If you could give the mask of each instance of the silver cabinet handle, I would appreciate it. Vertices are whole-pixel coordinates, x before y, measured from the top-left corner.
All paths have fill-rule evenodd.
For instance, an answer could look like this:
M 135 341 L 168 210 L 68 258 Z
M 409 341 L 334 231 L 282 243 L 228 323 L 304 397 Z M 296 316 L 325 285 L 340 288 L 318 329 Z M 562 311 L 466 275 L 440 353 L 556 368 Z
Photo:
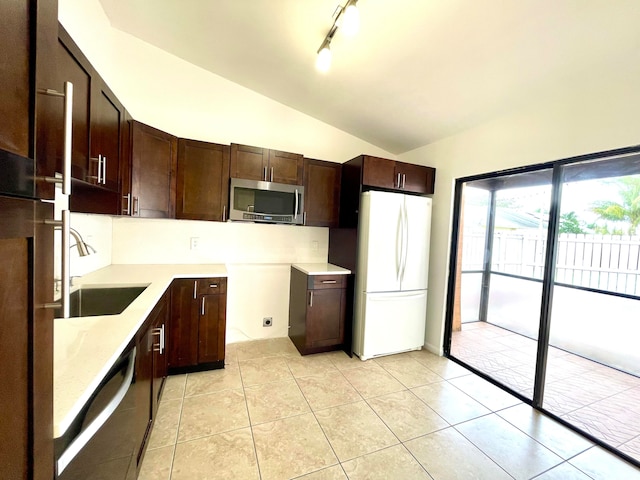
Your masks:
M 270 177 L 270 181 L 273 182 L 273 170 L 274 170 L 272 166 L 271 168 Z
M 60 304 L 48 304 L 45 306 L 55 308 L 62 307 L 63 318 L 70 318 L 70 287 L 71 283 L 70 270 L 70 210 L 61 210 L 62 220 L 45 220 L 45 224 L 54 225 L 56 229 L 60 229 L 62 233 L 61 272 L 61 300 Z
M 320 283 L 324 284 L 335 284 L 338 282 L 335 280 L 325 280 Z
M 71 165 L 72 161 L 71 157 L 72 147 L 72 124 L 73 102 L 73 84 L 67 81 L 64 85 L 64 157 L 63 166 L 62 193 L 66 195 L 71 194 Z
M 133 209 L 132 216 L 138 216 L 139 214 L 139 198 L 136 196 L 134 196 L 133 199 Z
M 209 284 L 209 288 L 218 288 L 218 284 Z
M 127 193 L 129 194 L 122 196 L 124 197 L 122 198 L 127 200 L 126 207 L 123 212 L 124 215 L 131 215 L 131 193 Z
M 158 344 L 154 343 L 152 346 L 152 351 L 161 353 L 162 351 L 162 329 L 160 328 L 154 328 L 151 333 L 152 335 L 157 336 L 158 336 Z
M 110 417 L 123 400 L 129 389 L 132 383 L 135 367 L 135 362 L 136 350 L 134 347 L 129 357 L 129 363 L 122 383 L 118 390 L 111 400 L 105 407 L 86 428 L 80 433 L 60 456 L 56 463 L 57 474 L 60 475 L 83 448 L 87 444 Z
M 205 314 L 205 304 L 206 296 L 202 296 L 201 309 L 201 315 L 204 316 Z
M 103 159 L 101 154 L 98 155 L 97 175 L 97 183 L 100 184 L 102 183 L 102 165 Z
M 401 188 L 401 175 L 399 172 L 396 176 L 396 180 L 397 188 Z
M 40 179 L 50 183 L 60 183 L 62 186 L 62 193 L 65 195 L 71 195 L 71 166 L 72 160 L 71 156 L 72 148 L 72 125 L 73 103 L 73 83 L 66 81 L 64 84 L 64 91 L 60 92 L 52 89 L 44 89 L 38 90 L 38 93 L 50 96 L 64 97 L 64 114 L 63 119 L 64 136 L 63 159 L 62 178 L 54 177 L 45 177 Z
M 152 334 L 159 337 L 158 343 L 153 345 L 153 351 L 158 352 L 162 355 L 164 351 L 165 347 L 165 326 L 164 324 L 160 327 L 153 329 Z
M 197 280 L 194 280 L 194 286 L 193 295 L 193 299 L 196 299 L 197 297 Z
M 303 225 L 306 225 L 307 212 L 305 211 L 303 214 Z
M 310 291 L 309 306 L 310 307 L 314 306 L 313 305 L 313 291 Z
M 294 219 L 297 219 L 298 212 L 299 206 L 299 200 L 298 189 L 295 189 L 295 202 L 294 215 Z M 273 173 L 273 168 L 272 171 Z
M 107 163 L 107 158 L 108 157 L 104 156 L 102 157 L 103 161 L 103 164 L 102 162 L 103 167 L 102 180 L 103 185 L 106 185 L 106 181 Z
M 226 220 L 226 205 L 223 206 L 222 221 L 225 222 Z
M 402 174 L 402 189 L 405 189 L 406 178 L 406 174 Z
M 263 167 L 263 177 L 264 181 L 267 181 L 267 167 L 265 167 L 267 166 Z

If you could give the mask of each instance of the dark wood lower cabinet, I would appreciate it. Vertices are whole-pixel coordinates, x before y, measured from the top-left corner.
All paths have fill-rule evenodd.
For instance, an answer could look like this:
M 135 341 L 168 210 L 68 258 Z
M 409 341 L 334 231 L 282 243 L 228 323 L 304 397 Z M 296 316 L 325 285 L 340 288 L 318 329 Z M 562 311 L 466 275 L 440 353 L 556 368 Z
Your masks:
M 293 267 L 291 267 L 290 295 L 289 326 L 289 336 L 300 353 L 304 355 L 339 349 L 343 347 L 347 293 L 347 275 L 308 275 Z
M 171 316 L 167 335 L 168 351 L 168 369 L 170 373 L 177 373 L 218 368 L 224 368 L 226 316 L 226 278 L 203 278 L 199 279 L 182 279 L 174 280 L 171 287 Z
M 167 356 L 165 349 L 164 335 L 168 318 L 169 295 L 167 291 L 157 304 L 139 331 L 136 343 L 137 352 L 136 359 L 135 387 L 136 407 L 136 423 L 134 429 L 137 440 L 136 444 L 140 445 L 136 459 L 138 472 L 139 471 L 156 416 L 164 380 L 167 374 Z
M 0 364 L 6 366 L 0 372 L 0 410 L 2 417 L 0 424 L 0 477 L 10 479 L 52 479 L 53 473 L 53 311 L 42 308 L 44 304 L 52 301 L 53 257 L 53 228 L 44 224 L 44 220 L 53 218 L 53 206 L 33 200 L 21 200 L 0 196 L 0 261 L 3 265 L 0 280 Z

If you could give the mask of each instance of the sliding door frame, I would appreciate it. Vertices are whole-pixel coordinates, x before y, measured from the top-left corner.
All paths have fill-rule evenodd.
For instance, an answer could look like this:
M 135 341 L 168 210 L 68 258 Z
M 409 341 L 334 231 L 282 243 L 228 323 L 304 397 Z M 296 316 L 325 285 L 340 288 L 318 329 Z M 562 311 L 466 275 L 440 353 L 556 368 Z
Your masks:
M 444 355 L 495 385 L 507 391 L 521 400 L 567 427 L 581 434 L 594 443 L 624 459 L 634 465 L 640 467 L 640 462 L 621 451 L 545 409 L 543 405 L 552 310 L 558 243 L 558 239 L 564 166 L 576 163 L 600 160 L 611 161 L 617 175 L 627 175 L 637 173 L 640 162 L 637 158 L 630 162 L 624 162 L 627 157 L 640 155 L 640 146 L 625 148 L 579 156 L 528 166 L 519 167 L 500 171 L 459 178 L 455 180 L 449 265 L 443 345 Z M 453 316 L 456 292 L 456 267 L 461 254 L 458 250 L 460 232 L 461 208 L 464 184 L 480 180 L 498 180 L 503 177 L 528 173 L 552 169 L 552 187 L 543 275 L 536 364 L 533 398 L 529 399 L 485 373 L 467 364 L 463 361 L 451 356 L 451 344 L 453 329 Z M 488 302 L 488 287 L 486 293 L 484 287 L 488 256 L 490 269 L 491 255 L 485 251 L 483 273 L 482 291 L 480 303 L 480 320 L 483 320 L 482 312 Z M 495 189 L 491 189 L 489 216 L 495 216 Z M 485 242 L 485 249 L 492 245 Z

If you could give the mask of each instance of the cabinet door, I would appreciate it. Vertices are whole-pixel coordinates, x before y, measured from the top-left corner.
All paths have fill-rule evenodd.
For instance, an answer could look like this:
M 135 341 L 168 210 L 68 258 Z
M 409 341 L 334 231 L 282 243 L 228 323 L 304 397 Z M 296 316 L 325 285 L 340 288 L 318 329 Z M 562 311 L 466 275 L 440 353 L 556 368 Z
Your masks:
M 136 421 L 134 428 L 134 433 L 140 446 L 136 459 L 139 470 L 144 451 L 149 438 L 152 421 L 152 402 L 153 364 L 153 344 L 154 342 L 151 325 L 146 322 L 139 334 L 136 346 L 137 350 L 136 359 L 135 384 Z
M 400 175 L 400 186 L 402 190 L 417 193 L 430 194 L 434 193 L 435 169 L 428 167 L 400 162 L 396 162 L 396 177 Z
M 229 169 L 230 147 L 228 146 L 182 139 L 178 140 L 177 180 L 176 218 L 203 220 L 225 221 L 227 217 L 229 190 Z
M 339 222 L 340 189 L 341 179 L 341 165 L 336 163 L 310 159 L 305 159 L 304 165 L 305 209 L 305 225 L 316 226 L 337 227 Z
M 162 390 L 163 383 L 167 373 L 167 356 L 164 337 L 165 335 L 168 316 L 168 309 L 166 296 L 163 296 L 152 312 L 151 331 L 152 336 L 153 368 L 153 376 L 151 396 L 152 400 L 152 418 L 155 418 Z
M 121 205 L 120 214 L 127 216 L 132 215 L 133 207 L 132 203 L 131 180 L 131 143 L 132 121 L 125 109 L 124 116 L 122 140 L 120 147 L 121 151 L 120 162 L 120 171 L 119 175 L 121 198 Z
M 198 334 L 199 338 L 198 351 L 198 363 L 207 363 L 220 361 L 224 360 L 225 350 L 226 306 L 226 295 L 202 295 L 198 300 L 199 305 Z
M 313 348 L 337 345 L 341 344 L 344 340 L 345 296 L 345 289 L 339 289 L 334 289 L 308 290 L 308 297 L 306 327 L 306 347 Z
M 99 184 L 111 190 L 119 191 L 119 183 L 120 147 L 123 122 L 123 109 L 115 97 L 102 82 L 94 82 L 98 84 L 92 99 L 93 116 L 91 126 L 91 158 L 94 164 L 100 157 L 100 180 Z
M 132 195 L 133 215 L 142 217 L 173 218 L 175 213 L 176 170 L 177 154 L 177 138 L 167 133 L 137 122 L 133 122 L 132 147 Z
M 63 40 L 67 37 L 61 31 L 61 37 L 58 46 L 58 81 L 57 90 L 63 90 L 64 81 L 69 81 L 73 84 L 72 135 L 72 176 L 83 181 L 96 182 L 98 170 L 97 162 L 89 162 L 90 109 L 91 77 L 89 66 L 84 62 L 80 52 L 75 50 L 74 45 Z M 64 146 L 63 109 L 60 109 L 54 126 L 56 130 L 55 138 L 57 139 L 55 151 L 55 155 L 58 173 L 62 171 L 63 152 Z
M 32 85 L 30 78 L 31 18 L 30 1 L 0 1 L 0 44 L 3 45 L 0 66 L 0 76 L 3 85 L 0 89 L 0 116 L 3 120 L 0 124 L 0 148 L 25 157 L 30 157 L 29 137 L 30 121 L 30 100 Z
M 259 147 L 255 147 L 237 144 L 231 144 L 230 151 L 230 176 L 233 178 L 240 178 L 252 180 L 263 181 L 267 180 L 268 150 Z
M 267 171 L 267 180 L 278 183 L 299 185 L 303 185 L 303 155 L 278 151 L 274 150 L 269 150 L 269 163 Z
M 376 157 L 366 156 L 363 158 L 362 175 L 362 183 L 365 185 L 391 189 L 398 188 L 395 171 L 395 161 Z
M 53 259 L 53 231 L 51 227 L 44 225 L 44 220 L 53 218 L 52 205 L 30 200 L 22 200 L 0 197 L 0 260 L 3 266 L 0 282 L 0 316 L 2 323 L 0 338 L 0 362 L 7 367 L 0 372 L 0 409 L 5 413 L 0 424 L 0 462 L 3 478 L 30 479 L 51 479 L 53 475 L 53 371 L 53 312 L 41 306 L 52 301 Z
M 171 288 L 171 313 L 167 335 L 168 357 L 168 367 L 184 367 L 198 364 L 198 323 L 197 300 L 197 280 L 185 279 L 178 279 L 173 281 Z

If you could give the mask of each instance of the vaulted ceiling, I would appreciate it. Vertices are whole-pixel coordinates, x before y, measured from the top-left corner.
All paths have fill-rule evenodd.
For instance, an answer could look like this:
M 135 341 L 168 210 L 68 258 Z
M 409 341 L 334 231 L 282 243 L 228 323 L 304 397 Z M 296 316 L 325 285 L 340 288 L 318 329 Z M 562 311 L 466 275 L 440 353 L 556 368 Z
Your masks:
M 314 67 L 316 52 L 329 28 L 338 0 L 100 0 L 112 26 L 225 78 L 343 130 L 397 155 L 472 127 L 511 110 L 521 103 L 563 94 L 589 78 L 638 74 L 640 58 L 640 6 L 637 0 L 358 0 L 362 26 L 356 38 L 346 38 L 338 31 L 332 44 L 333 62 L 329 73 L 321 74 Z

